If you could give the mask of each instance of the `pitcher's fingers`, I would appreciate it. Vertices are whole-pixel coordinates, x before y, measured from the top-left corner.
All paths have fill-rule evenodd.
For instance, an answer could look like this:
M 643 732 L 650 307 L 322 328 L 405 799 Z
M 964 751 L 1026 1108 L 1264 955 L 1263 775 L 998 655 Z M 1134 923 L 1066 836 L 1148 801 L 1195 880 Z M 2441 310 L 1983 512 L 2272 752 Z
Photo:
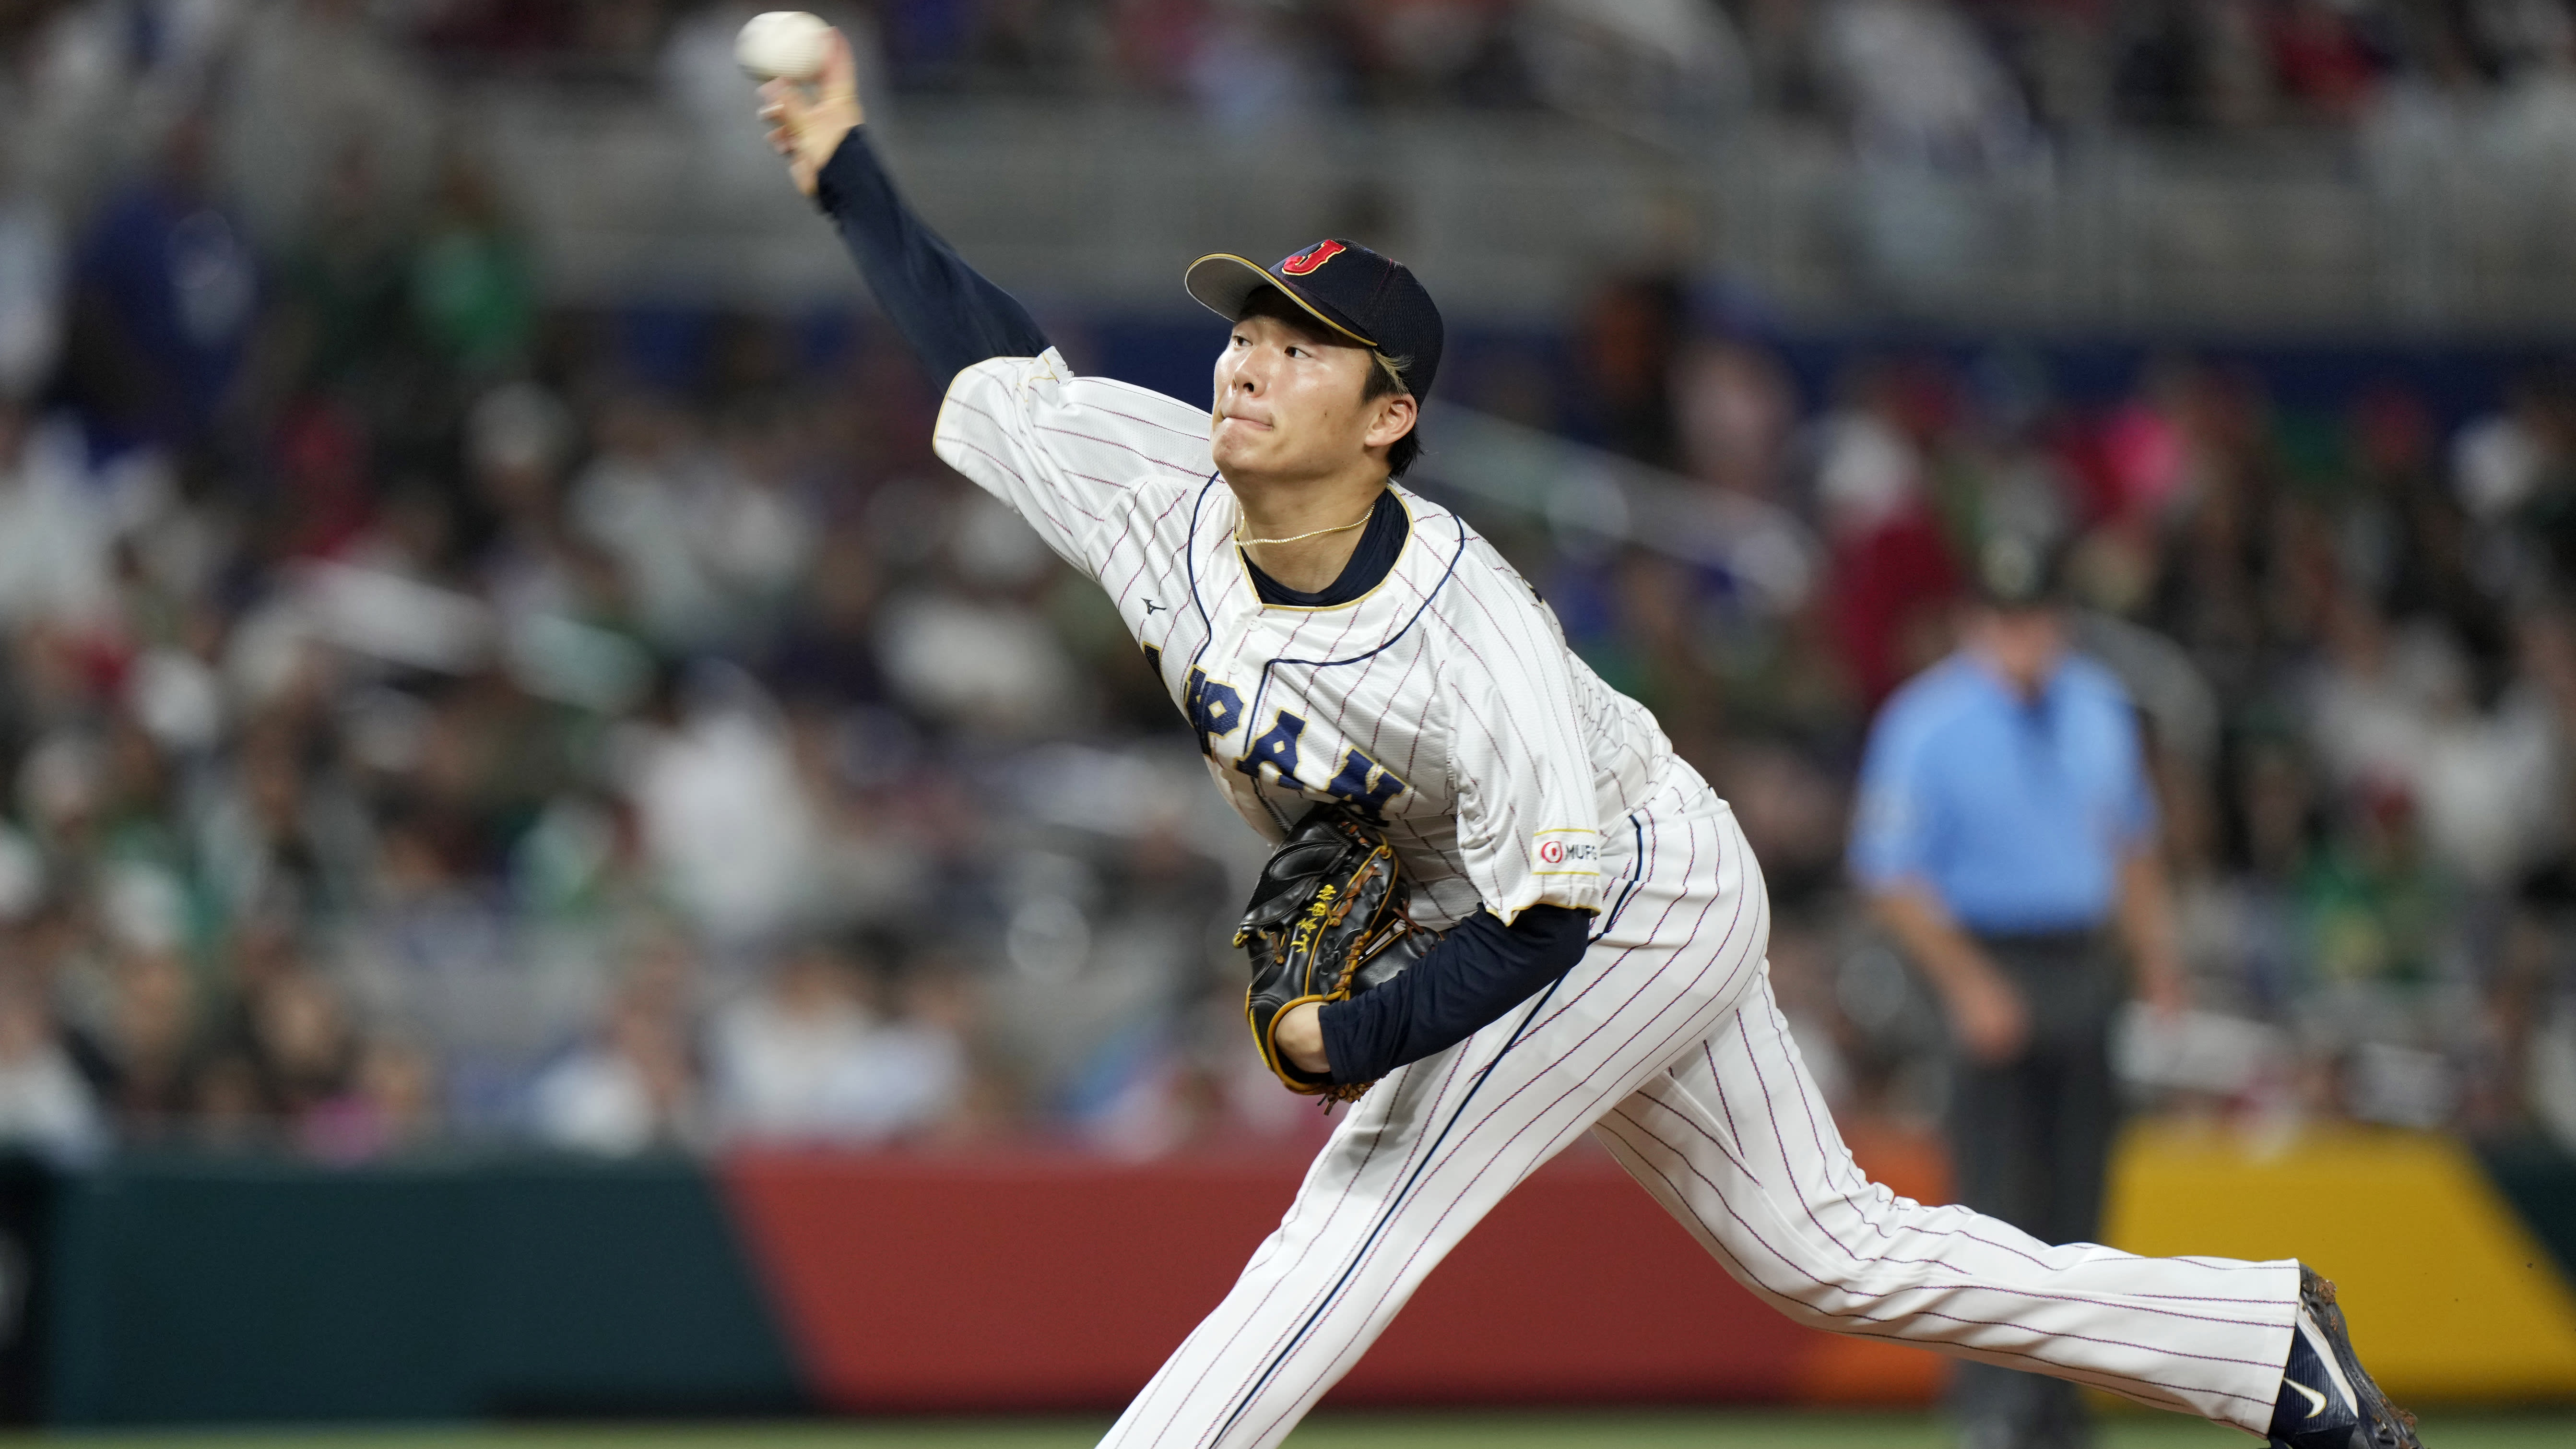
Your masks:
M 797 149 L 794 135 L 789 128 L 781 126 L 770 129 L 766 134 L 766 139 L 771 148 L 781 156 L 793 156 Z
M 759 113 L 761 119 L 775 123 L 791 121 L 802 112 L 804 97 L 799 87 L 784 79 L 774 78 L 761 84 L 756 92 L 761 102 Z
M 817 87 L 820 96 L 835 99 L 846 98 L 856 101 L 856 84 L 855 63 L 851 50 L 843 34 L 835 27 L 830 30 L 826 42 L 826 52 Z

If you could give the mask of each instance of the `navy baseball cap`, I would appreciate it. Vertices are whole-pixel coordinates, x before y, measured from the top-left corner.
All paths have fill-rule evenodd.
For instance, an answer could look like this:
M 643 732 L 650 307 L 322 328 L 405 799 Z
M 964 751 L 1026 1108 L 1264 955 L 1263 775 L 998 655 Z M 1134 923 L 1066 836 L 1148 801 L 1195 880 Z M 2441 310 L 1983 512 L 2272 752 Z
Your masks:
M 1441 317 L 1429 295 L 1406 266 L 1354 242 L 1326 238 L 1266 268 L 1235 254 L 1214 254 L 1197 259 L 1185 273 L 1185 287 L 1192 296 L 1230 321 L 1240 317 L 1247 301 L 1261 288 L 1274 288 L 1331 329 L 1372 350 L 1392 364 L 1405 388 L 1418 399 L 1428 395 L 1440 358 L 1444 333 Z

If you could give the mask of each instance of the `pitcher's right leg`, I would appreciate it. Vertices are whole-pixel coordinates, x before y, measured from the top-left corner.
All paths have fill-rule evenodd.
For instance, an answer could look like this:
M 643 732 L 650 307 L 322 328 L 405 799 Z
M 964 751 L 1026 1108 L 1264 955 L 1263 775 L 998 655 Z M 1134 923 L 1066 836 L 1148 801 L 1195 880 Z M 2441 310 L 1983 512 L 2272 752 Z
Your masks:
M 1969 1359 L 2052 1375 L 2265 1434 L 2279 1394 L 2300 1292 L 2299 1264 L 2202 1258 L 2145 1258 L 2093 1244 L 2045 1245 L 2010 1226 L 1960 1207 L 1926 1207 L 1867 1180 L 1842 1142 L 1775 1006 L 1766 976 L 1715 1034 L 1607 1115 L 1594 1130 L 1630 1172 L 1744 1285 L 1798 1321 L 1831 1331 L 1889 1338 Z

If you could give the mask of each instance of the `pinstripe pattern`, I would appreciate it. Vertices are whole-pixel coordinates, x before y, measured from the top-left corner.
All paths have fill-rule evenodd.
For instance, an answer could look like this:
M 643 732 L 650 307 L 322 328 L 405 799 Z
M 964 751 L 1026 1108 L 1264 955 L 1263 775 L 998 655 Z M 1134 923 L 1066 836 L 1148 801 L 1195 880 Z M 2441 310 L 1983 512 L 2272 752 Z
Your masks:
M 1356 604 L 1316 611 L 1262 607 L 1229 540 L 1239 512 L 1207 460 L 1207 416 L 1196 408 L 1119 384 L 1076 378 L 1053 356 L 981 363 L 953 383 L 937 427 L 940 456 L 1017 508 L 1056 551 L 1104 585 L 1186 714 L 1197 677 L 1233 701 L 1205 734 L 1212 773 L 1244 818 L 1275 840 L 1354 749 L 1405 784 L 1384 802 L 1388 837 L 1417 883 L 1417 914 L 1435 925 L 1486 906 L 1506 915 L 1538 900 L 1603 912 L 1589 951 L 1563 981 L 1454 1048 L 1392 1073 L 1345 1118 L 1234 1289 L 1168 1360 L 1107 1437 L 1118 1449 L 1245 1449 L 1276 1444 L 1375 1338 L 1440 1258 L 1517 1183 L 1587 1128 L 1745 1286 L 1798 1321 L 2057 1375 L 2261 1432 L 2278 1388 L 2299 1286 L 2296 1264 L 2139 1258 L 2089 1244 L 2054 1248 L 1959 1207 L 1925 1208 L 1866 1181 L 1821 1105 L 1771 997 L 1764 966 L 1769 903 L 1731 812 L 1672 751 L 1650 716 L 1583 667 L 1527 584 L 1458 518 L 1408 494 L 1409 541 L 1383 585 Z M 1597 842 L 1597 859 L 1546 860 L 1533 841 Z
M 2296 1264 L 2141 1258 L 2094 1245 L 2048 1246 L 1961 1207 L 1924 1207 L 1866 1180 L 1822 1111 L 1760 967 L 1769 924 L 1759 877 L 1724 806 L 1693 779 L 1648 802 L 1647 865 L 1619 919 L 1525 1028 L 1518 1012 L 1454 1049 L 1402 1070 L 1365 1098 L 1317 1159 L 1288 1214 L 1223 1302 L 1168 1361 L 1103 1442 L 1118 1449 L 1248 1449 L 1275 1444 L 1356 1361 L 1440 1258 L 1513 1186 L 1587 1127 L 1738 1281 L 1799 1322 L 2075 1379 L 2140 1401 L 2260 1431 L 2270 1418 L 2296 1299 Z
M 1533 902 L 1599 910 L 1633 847 L 1621 822 L 1644 800 L 1668 744 L 1646 711 L 1608 688 L 1568 650 L 1553 615 L 1486 541 L 1449 512 L 1399 489 L 1412 522 L 1392 573 L 1372 595 L 1346 607 L 1306 610 L 1262 607 L 1230 541 L 1240 511 L 1208 462 L 1204 411 L 1118 382 L 1076 377 L 1054 356 L 980 363 L 953 382 L 936 428 L 940 456 L 1019 510 L 1056 552 L 1102 584 L 1136 638 L 1155 649 L 1166 688 L 1186 715 L 1194 670 L 1240 703 L 1226 733 L 1206 740 L 1219 782 L 1242 817 L 1273 839 L 1329 789 L 1353 750 L 1406 786 L 1383 805 L 1389 839 L 1415 883 L 1417 916 L 1439 926 L 1487 906 L 1508 917 Z M 1253 748 L 1286 714 L 1299 721 L 1294 780 Z M 1548 831 L 1574 849 L 1564 862 L 1536 859 Z
M 1832 1331 L 1891 1338 L 1973 1359 L 2070 1378 L 2150 1404 L 2263 1431 L 2278 1393 L 2297 1290 L 2297 1264 L 2142 1258 L 2092 1244 L 2049 1246 L 1962 1207 L 1926 1207 L 1867 1180 L 1823 1113 L 1765 979 L 1724 1028 L 1604 1117 L 1597 1133 L 1625 1168 L 1745 1286 L 1797 1321 Z
M 1288 1215 L 1227 1298 L 1156 1377 L 1104 1442 L 1116 1445 L 1274 1445 L 1379 1332 L 1447 1249 L 1510 1189 L 1673 1057 L 1715 1029 L 1757 976 L 1768 925 L 1762 890 L 1729 810 L 1684 770 L 1646 803 L 1652 859 L 1617 919 L 1555 991 L 1448 1051 L 1394 1073 L 1359 1104 L 1327 1144 Z

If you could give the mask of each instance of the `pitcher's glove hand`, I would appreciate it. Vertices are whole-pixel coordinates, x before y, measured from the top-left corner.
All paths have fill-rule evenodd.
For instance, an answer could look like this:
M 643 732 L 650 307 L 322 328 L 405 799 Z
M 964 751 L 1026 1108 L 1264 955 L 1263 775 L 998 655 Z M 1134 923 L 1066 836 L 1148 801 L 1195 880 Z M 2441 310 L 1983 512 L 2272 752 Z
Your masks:
M 1304 1002 L 1336 1002 L 1391 981 L 1429 949 L 1435 937 L 1406 918 L 1409 889 L 1385 840 L 1339 806 L 1322 806 L 1310 812 L 1268 859 L 1234 939 L 1250 956 L 1251 981 L 1247 996 L 1247 1020 L 1264 1063 L 1293 1091 L 1340 1101 L 1357 1100 L 1371 1083 L 1338 1083 L 1302 1070 L 1282 1058 L 1273 1035 L 1279 1014 Z

